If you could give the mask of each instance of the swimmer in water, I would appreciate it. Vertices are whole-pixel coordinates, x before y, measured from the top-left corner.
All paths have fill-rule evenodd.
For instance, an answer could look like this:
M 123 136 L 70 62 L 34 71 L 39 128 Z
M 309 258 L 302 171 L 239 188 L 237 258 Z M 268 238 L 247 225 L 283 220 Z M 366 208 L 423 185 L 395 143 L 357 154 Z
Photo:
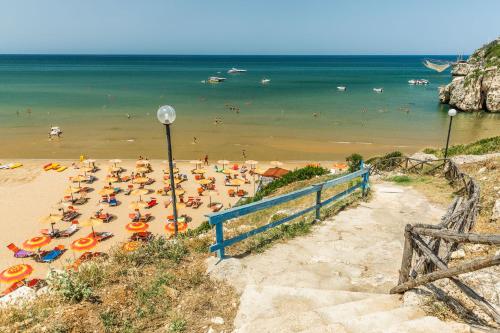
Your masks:
M 127 115 L 126 113 L 127 119 L 131 119 L 131 115 L 127 113 Z

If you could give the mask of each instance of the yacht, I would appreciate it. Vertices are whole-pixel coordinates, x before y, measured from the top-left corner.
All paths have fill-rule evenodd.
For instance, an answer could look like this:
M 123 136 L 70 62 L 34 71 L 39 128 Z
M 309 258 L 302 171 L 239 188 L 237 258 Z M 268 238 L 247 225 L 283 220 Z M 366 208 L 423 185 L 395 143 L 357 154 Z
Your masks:
M 265 84 L 263 85 L 270 83 L 271 80 L 266 78 L 265 78 L 261 80 L 261 84 Z
M 377 93 L 382 93 L 383 92 L 383 88 L 373 88 L 373 91 Z
M 227 73 L 232 74 L 239 73 L 243 73 L 248 71 L 244 69 L 233 68 L 235 67 L 231 68 L 230 71 L 229 69 Z
M 337 86 L 337 90 L 340 91 L 346 91 L 347 89 L 347 87 L 343 86 Z
M 226 80 L 226 78 L 214 76 L 208 78 L 208 83 L 218 83 L 222 82 Z

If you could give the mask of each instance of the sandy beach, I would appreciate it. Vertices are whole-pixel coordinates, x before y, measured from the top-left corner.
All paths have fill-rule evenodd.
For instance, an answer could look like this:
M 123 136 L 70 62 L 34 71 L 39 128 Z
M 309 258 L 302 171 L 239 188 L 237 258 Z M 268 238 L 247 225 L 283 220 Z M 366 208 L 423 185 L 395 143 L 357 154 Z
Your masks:
M 77 169 L 71 165 L 77 160 L 15 160 L 24 165 L 20 168 L 8 170 L 0 170 L 0 210 L 2 217 L 0 228 L 0 270 L 18 263 L 30 263 L 35 269 L 32 278 L 44 278 L 49 268 L 63 269 L 82 253 L 70 250 L 70 244 L 75 240 L 88 235 L 91 231 L 91 227 L 83 227 L 69 238 L 55 238 L 46 246 L 41 250 L 48 250 L 62 244 L 68 250 L 58 259 L 50 264 L 38 263 L 31 259 L 15 258 L 6 245 L 13 243 L 21 249 L 23 241 L 41 235 L 40 229 L 50 228 L 50 224 L 41 224 L 40 219 L 50 214 L 57 214 L 66 191 L 70 185 L 78 186 L 69 179 L 82 173 L 82 169 Z M 81 222 L 87 220 L 98 210 L 104 207 L 103 211 L 114 215 L 113 220 L 95 227 L 96 232 L 104 231 L 114 233 L 113 237 L 98 244 L 92 251 L 106 252 L 112 247 L 127 241 L 131 234 L 124 226 L 131 221 L 128 215 L 134 211 L 129 207 L 132 202 L 138 200 L 137 196 L 122 193 L 117 194 L 118 206 L 112 207 L 98 203 L 101 197 L 98 192 L 107 185 L 106 178 L 111 163 L 107 160 L 97 160 L 95 164 L 99 169 L 94 175 L 98 179 L 91 184 L 82 184 L 92 189 L 87 194 L 88 202 L 82 205 L 74 206 L 81 215 L 75 219 Z M 165 186 L 163 178 L 167 165 L 161 160 L 150 160 L 153 171 L 146 175 L 156 180 L 153 184 L 144 186 L 151 191 L 141 199 L 146 200 L 154 196 L 159 204 L 149 209 L 142 209 L 141 213 L 150 213 L 153 217 L 149 223 L 149 231 L 156 235 L 168 235 L 164 228 L 168 216 L 172 214 L 171 204 L 167 209 L 164 204 L 170 197 L 157 194 L 157 190 Z M 214 164 L 210 162 L 205 177 L 215 177 L 215 193 L 211 195 L 212 201 L 222 203 L 225 209 L 235 204 L 239 198 L 228 196 L 228 190 L 235 187 L 224 186 L 224 173 L 215 173 Z M 201 195 L 202 205 L 197 209 L 187 207 L 179 209 L 179 214 L 186 214 L 193 219 L 188 224 L 190 228 L 195 228 L 207 219 L 203 215 L 210 213 L 208 194 Z M 191 171 L 196 166 L 188 161 L 180 161 L 176 163 L 181 174 L 186 174 L 188 179 L 180 184 L 185 191 L 184 197 L 197 196 L 197 189 L 200 185 L 196 182 Z M 52 161 L 68 167 L 64 172 L 44 171 L 42 167 Z M 119 165 L 126 170 L 122 175 L 130 175 L 135 169 L 136 160 L 124 160 Z M 290 170 L 307 164 L 307 162 L 284 162 L 282 167 Z M 239 187 L 253 195 L 253 177 L 248 177 L 252 182 Z M 55 228 L 62 230 L 68 228 L 72 223 L 62 221 L 55 224 Z M 114 183 L 113 186 L 125 190 L 131 182 Z M 258 167 L 265 170 L 270 167 L 269 163 L 259 163 Z M 325 167 L 331 166 L 332 162 L 320 162 Z M 243 166 L 241 161 L 230 163 Z M 6 163 L 15 161 L 1 160 Z M 135 183 L 133 188 L 139 188 Z

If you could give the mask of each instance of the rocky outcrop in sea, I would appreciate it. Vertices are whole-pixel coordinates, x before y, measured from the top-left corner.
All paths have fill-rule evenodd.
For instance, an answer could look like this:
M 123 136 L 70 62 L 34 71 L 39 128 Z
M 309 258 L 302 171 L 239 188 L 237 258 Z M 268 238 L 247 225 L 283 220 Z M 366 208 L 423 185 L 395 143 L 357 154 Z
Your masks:
M 500 37 L 495 40 L 475 51 L 467 61 L 459 62 L 452 65 L 452 82 L 445 86 L 439 87 L 439 99 L 441 103 L 447 104 L 460 110 L 469 112 L 483 110 L 490 112 L 500 112 Z

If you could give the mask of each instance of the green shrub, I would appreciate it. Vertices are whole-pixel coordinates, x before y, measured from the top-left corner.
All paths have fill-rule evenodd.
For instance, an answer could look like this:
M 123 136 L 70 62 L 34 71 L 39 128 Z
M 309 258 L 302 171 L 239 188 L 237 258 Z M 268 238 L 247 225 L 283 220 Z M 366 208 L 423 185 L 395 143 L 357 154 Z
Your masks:
M 399 184 L 404 184 L 409 183 L 411 182 L 411 178 L 405 175 L 400 175 L 402 176 L 394 176 L 389 179 L 391 181 L 395 182 Z
M 61 272 L 51 271 L 48 281 L 49 285 L 55 292 L 61 296 L 66 300 L 74 303 L 78 303 L 84 300 L 90 300 L 93 296 L 93 292 L 91 287 L 88 282 L 82 280 L 79 274 L 74 272 Z
M 349 172 L 354 172 L 360 170 L 361 166 L 361 161 L 362 163 L 363 157 L 359 154 L 355 153 L 353 154 L 352 154 L 346 158 L 346 161 L 349 167 Z
M 448 152 L 448 157 L 459 155 L 479 155 L 496 152 L 500 152 L 500 136 L 496 136 L 479 140 L 475 142 L 467 144 L 454 145 L 449 147 Z M 436 155 L 438 157 L 444 157 L 445 148 L 438 149 L 430 148 L 426 148 L 422 152 Z
M 135 266 L 141 266 L 161 261 L 167 259 L 175 263 L 179 263 L 181 259 L 188 254 L 188 248 L 182 239 L 167 239 L 164 237 L 155 237 L 150 241 L 145 243 L 135 251 L 129 253 L 125 253 L 118 251 L 114 254 L 114 258 L 119 264 L 128 262 L 133 264 Z

